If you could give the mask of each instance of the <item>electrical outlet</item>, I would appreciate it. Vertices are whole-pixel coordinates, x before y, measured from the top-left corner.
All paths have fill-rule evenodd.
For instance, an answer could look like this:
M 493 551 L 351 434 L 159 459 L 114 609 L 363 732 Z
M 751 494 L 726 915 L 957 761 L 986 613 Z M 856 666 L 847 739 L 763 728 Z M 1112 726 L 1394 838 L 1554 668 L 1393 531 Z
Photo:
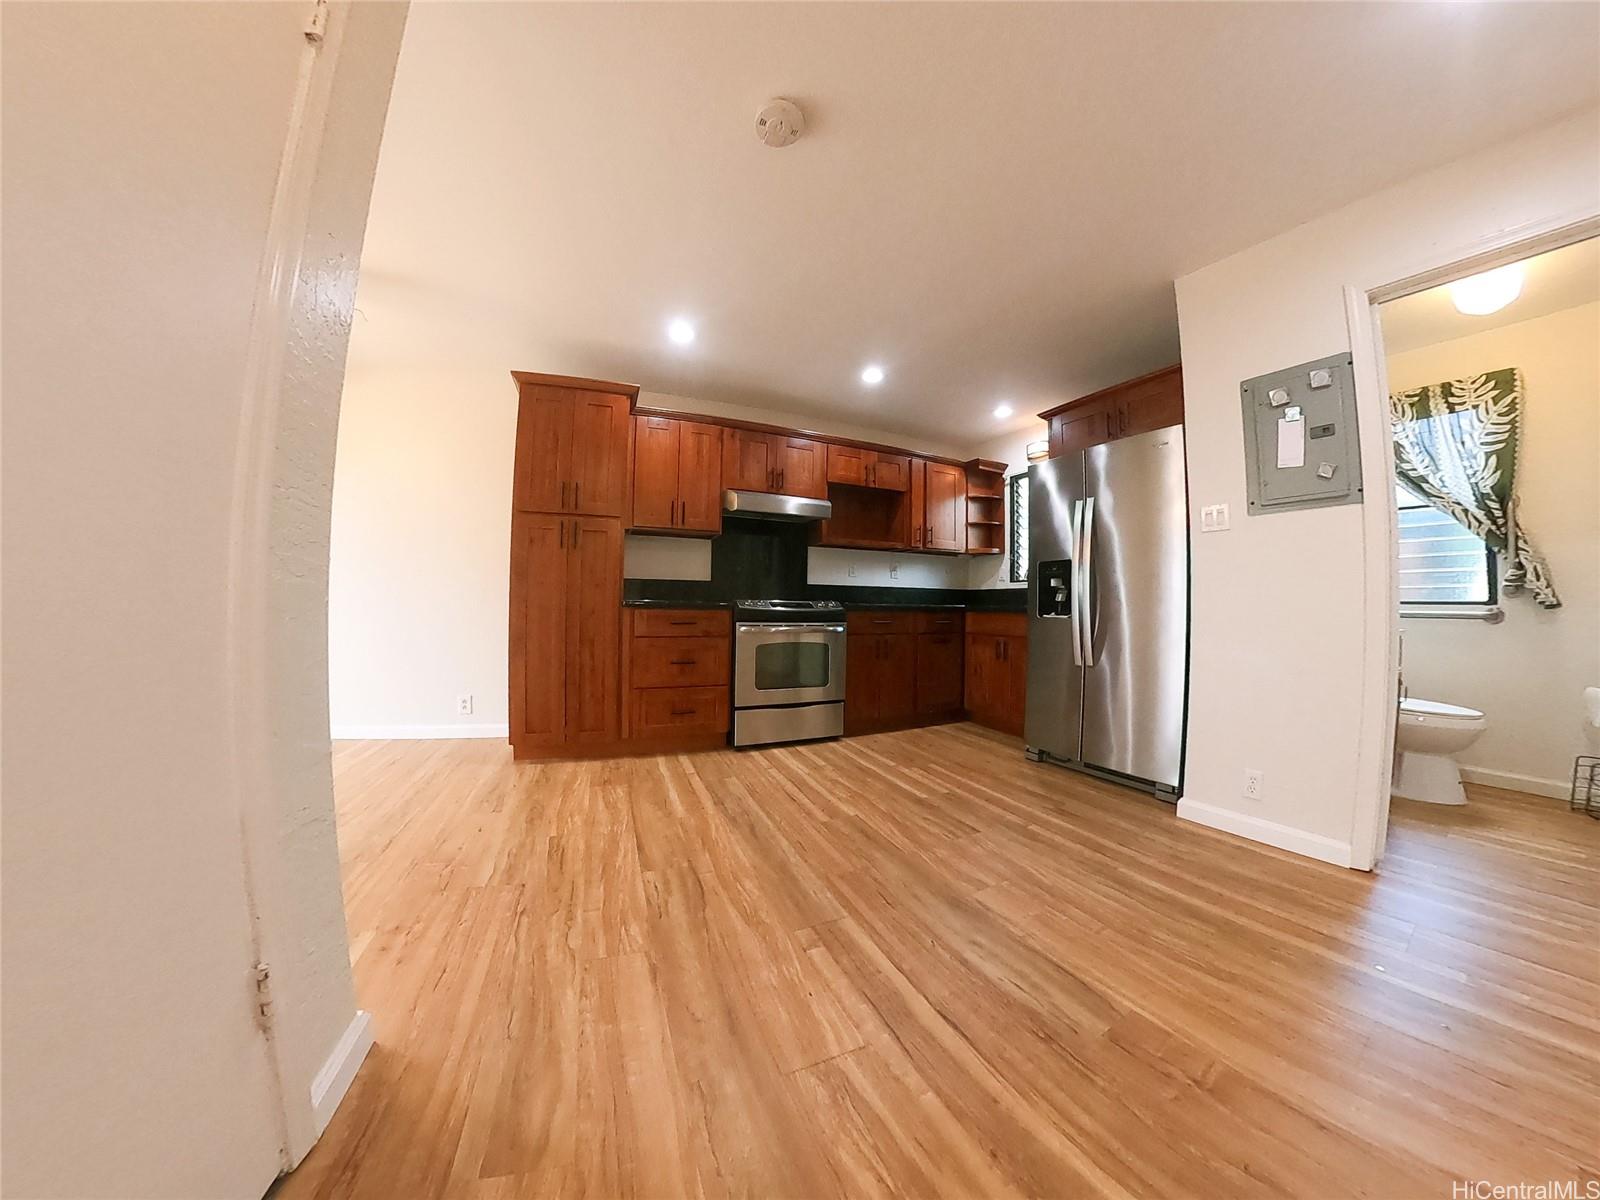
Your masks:
M 898 562 L 892 562 L 890 568 L 889 575 L 891 579 L 899 579 L 899 566 Z
M 1246 769 L 1245 774 L 1243 794 L 1246 799 L 1257 800 L 1262 799 L 1264 784 L 1264 773 L 1258 769 Z
M 473 697 L 471 693 L 458 695 L 456 702 L 456 714 L 462 716 L 469 716 L 473 714 Z
M 853 562 L 852 563 L 847 564 L 847 577 L 855 577 L 857 573 L 856 566 Z

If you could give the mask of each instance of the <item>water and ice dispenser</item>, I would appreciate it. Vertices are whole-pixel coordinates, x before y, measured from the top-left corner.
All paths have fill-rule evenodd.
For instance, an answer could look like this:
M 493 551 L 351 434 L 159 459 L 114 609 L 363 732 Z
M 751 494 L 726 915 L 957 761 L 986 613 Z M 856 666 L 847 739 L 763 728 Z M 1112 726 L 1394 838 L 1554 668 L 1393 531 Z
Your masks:
M 1070 560 L 1040 561 L 1033 569 L 1036 574 L 1036 615 L 1042 617 L 1066 617 L 1072 614 L 1072 564 Z

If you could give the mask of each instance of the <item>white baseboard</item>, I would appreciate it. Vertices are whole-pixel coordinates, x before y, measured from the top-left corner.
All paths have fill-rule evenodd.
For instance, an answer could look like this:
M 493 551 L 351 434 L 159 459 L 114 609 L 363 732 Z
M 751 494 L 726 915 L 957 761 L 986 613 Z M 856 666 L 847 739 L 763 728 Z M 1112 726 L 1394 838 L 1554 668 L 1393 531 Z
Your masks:
M 1509 789 L 1552 798 L 1566 799 L 1570 796 L 1571 779 L 1550 779 L 1460 765 L 1460 775 L 1465 782 Z
M 399 725 L 334 725 L 331 730 L 332 740 L 398 740 L 507 738 L 508 734 L 508 723 L 486 723 L 482 724 Z
M 1342 867 L 1350 867 L 1352 862 L 1351 844 L 1261 818 L 1188 799 L 1179 799 L 1176 812 L 1179 818 Z
M 352 1083 L 361 1064 L 374 1043 L 371 1013 L 359 1009 L 312 1082 L 310 1090 L 316 1136 L 321 1136 Z

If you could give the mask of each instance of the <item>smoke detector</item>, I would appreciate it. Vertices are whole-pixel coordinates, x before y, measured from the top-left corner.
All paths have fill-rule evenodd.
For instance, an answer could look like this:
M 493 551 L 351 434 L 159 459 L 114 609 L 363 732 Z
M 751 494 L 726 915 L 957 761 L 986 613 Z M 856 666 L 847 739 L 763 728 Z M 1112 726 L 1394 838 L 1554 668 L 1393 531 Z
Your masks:
M 756 119 L 756 135 L 764 145 L 774 148 L 780 148 L 791 144 L 800 138 L 804 131 L 804 114 L 798 105 L 786 99 L 774 98 L 759 110 Z

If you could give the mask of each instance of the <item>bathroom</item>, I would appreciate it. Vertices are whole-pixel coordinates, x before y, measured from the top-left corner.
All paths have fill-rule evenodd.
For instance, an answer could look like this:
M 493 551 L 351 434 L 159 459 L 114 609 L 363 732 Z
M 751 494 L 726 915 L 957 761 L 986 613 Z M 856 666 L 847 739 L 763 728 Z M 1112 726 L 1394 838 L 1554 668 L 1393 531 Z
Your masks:
M 1426 812 L 1417 802 L 1455 806 L 1456 819 L 1470 825 L 1474 806 L 1560 807 L 1590 789 L 1587 758 L 1600 752 L 1600 642 L 1600 239 L 1592 237 L 1384 303 L 1379 309 L 1395 446 L 1402 687 L 1391 814 Z M 1426 815 L 1435 822 L 1452 819 L 1441 809 Z M 1600 793 L 1587 808 L 1600 817 Z

